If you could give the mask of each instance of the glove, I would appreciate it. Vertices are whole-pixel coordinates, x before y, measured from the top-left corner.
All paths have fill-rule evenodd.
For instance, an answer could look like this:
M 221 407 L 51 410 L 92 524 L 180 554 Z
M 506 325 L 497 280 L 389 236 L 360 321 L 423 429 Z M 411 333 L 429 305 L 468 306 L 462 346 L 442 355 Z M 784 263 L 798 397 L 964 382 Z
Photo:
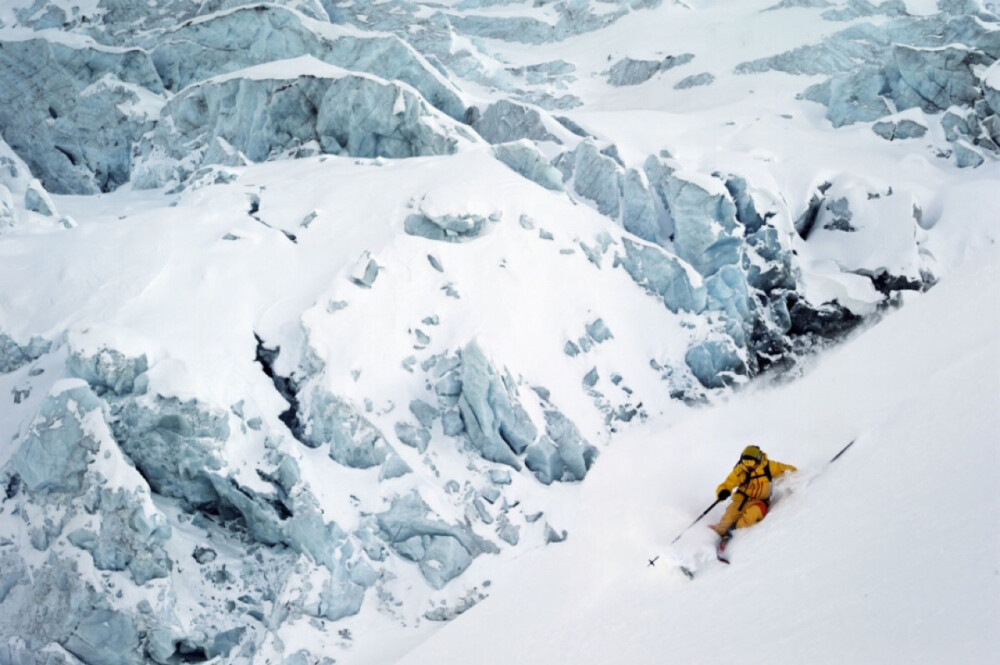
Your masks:
M 727 499 L 731 494 L 730 490 L 726 489 L 723 489 L 719 491 L 717 496 L 720 501 Z

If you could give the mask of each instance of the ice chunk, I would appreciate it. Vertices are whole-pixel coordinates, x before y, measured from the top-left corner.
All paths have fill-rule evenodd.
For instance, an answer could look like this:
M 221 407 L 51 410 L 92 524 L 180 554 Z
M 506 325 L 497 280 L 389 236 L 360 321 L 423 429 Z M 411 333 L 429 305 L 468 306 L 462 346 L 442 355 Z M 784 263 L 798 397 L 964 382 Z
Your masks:
M 694 271 L 689 269 L 676 257 L 657 247 L 636 243 L 623 238 L 623 244 L 626 253 L 624 257 L 616 255 L 615 265 L 623 267 L 635 282 L 661 298 L 667 308 L 674 312 L 685 311 L 701 313 L 707 305 L 707 293 Z
M 714 75 L 708 72 L 705 72 L 687 77 L 675 84 L 674 88 L 680 90 L 709 85 L 713 83 L 715 79 Z
M 125 395 L 135 391 L 138 377 L 148 370 L 148 362 L 146 356 L 129 357 L 117 349 L 101 347 L 92 351 L 82 348 L 76 350 L 68 357 L 67 366 L 74 375 L 84 380 L 100 394 L 110 392 L 115 395 Z
M 897 122 L 887 121 L 882 121 L 874 123 L 872 128 L 875 133 L 885 139 L 890 141 L 898 139 L 921 138 L 927 133 L 927 127 L 912 120 L 904 119 Z
M 495 545 L 479 537 L 466 525 L 451 525 L 428 516 L 431 510 L 416 491 L 408 495 L 394 499 L 389 510 L 375 516 L 382 537 L 403 557 L 418 563 L 421 574 L 433 588 L 440 589 L 449 581 L 462 573 L 471 563 L 473 558 L 483 553 L 495 553 L 500 550 Z
M 21 346 L 11 337 L 0 331 L 0 374 L 12 372 L 27 364 L 33 362 L 51 350 L 52 343 L 39 337 L 33 338 L 28 344 Z
M 564 189 L 560 172 L 550 164 L 534 145 L 526 141 L 519 141 L 514 143 L 510 143 L 494 146 L 493 150 L 494 154 L 498 159 L 517 173 L 549 190 L 560 191 Z
M 661 61 L 641 60 L 636 60 L 626 57 L 612 65 L 608 73 L 608 82 L 615 86 L 625 86 L 636 85 L 644 82 L 660 71 Z
M 558 450 L 549 437 L 543 436 L 535 443 L 530 446 L 525 457 L 525 463 L 528 469 L 532 471 L 540 482 L 547 485 L 562 478 L 564 465 Z
M 442 424 L 443 432 L 449 436 L 457 436 L 464 432 L 465 428 L 460 411 L 456 410 L 449 410 L 444 413 L 442 417 Z
M 507 389 L 479 346 L 471 342 L 462 351 L 462 388 L 459 405 L 466 431 L 473 445 L 485 459 L 509 465 L 519 470 L 521 466 L 515 453 L 518 449 L 523 450 L 524 442 L 534 440 L 533 425 L 526 415 L 515 409 Z
M 615 160 L 601 153 L 594 141 L 584 140 L 572 152 L 564 153 L 558 157 L 554 164 L 562 173 L 564 181 L 569 183 L 575 192 L 584 198 L 594 202 L 599 212 L 614 219 L 618 219 L 620 212 L 620 194 L 623 183 L 622 169 Z
M 391 449 L 381 432 L 349 403 L 317 386 L 312 392 L 305 414 L 305 423 L 301 435 L 309 444 L 317 447 L 329 443 L 329 456 L 340 463 L 353 468 L 370 468 L 383 463 Z
M 545 414 L 546 420 L 546 434 L 529 447 L 525 459 L 526 465 L 535 475 L 540 482 L 547 485 L 557 481 L 582 481 L 597 455 L 597 450 L 583 439 L 571 421 L 562 414 L 553 410 L 547 410 Z
M 545 414 L 546 426 L 546 433 L 558 447 L 559 455 L 563 462 L 565 468 L 562 480 L 583 480 L 598 454 L 597 449 L 584 440 L 573 422 L 560 412 L 553 410 L 546 410 Z
M 396 423 L 395 430 L 397 436 L 401 442 L 411 447 L 415 448 L 422 453 L 426 451 L 429 442 L 431 438 L 431 434 L 426 428 L 419 428 L 407 423 Z
M 65 649 L 77 657 L 83 662 L 95 665 L 121 665 L 140 661 L 134 653 L 139 639 L 137 626 L 131 616 L 114 610 L 95 608 L 82 617 L 64 644 Z
M 140 645 L 139 627 L 132 616 L 116 610 L 87 582 L 74 562 L 52 554 L 20 584 L 11 588 L 3 602 L 2 612 L 4 637 L 12 648 L 14 662 L 35 663 L 38 655 L 48 653 L 42 649 L 50 645 L 58 645 L 83 662 L 99 665 L 140 665 L 143 661 Z M 22 638 L 27 649 L 19 654 L 12 636 Z
M 353 283 L 364 288 L 371 288 L 379 273 L 380 267 L 368 251 L 364 251 L 359 258 L 350 274 L 350 278 Z
M 147 514 L 145 507 L 135 494 L 119 489 L 115 491 L 104 490 L 100 491 L 100 527 L 97 533 L 84 529 L 79 529 L 67 535 L 67 539 L 74 545 L 89 552 L 93 558 L 94 564 L 99 570 L 128 570 L 135 583 L 141 585 L 152 579 L 166 577 L 172 568 L 172 562 L 163 546 L 171 537 L 171 527 L 160 513 Z
M 954 148 L 956 163 L 959 168 L 974 168 L 979 166 L 985 162 L 983 156 L 964 140 L 959 140 L 954 143 Z
M 424 428 L 429 428 L 436 418 L 440 416 L 440 411 L 436 408 L 420 399 L 412 400 L 409 406 L 409 410 L 417 419 Z
M 480 215 L 472 214 L 441 214 L 433 215 L 426 213 L 409 215 L 404 221 L 404 229 L 407 234 L 439 241 L 456 243 L 468 241 L 479 237 L 486 231 L 486 218 Z
M 743 228 L 736 218 L 736 206 L 722 182 L 694 174 L 682 175 L 675 173 L 668 176 L 663 190 L 675 227 L 674 247 L 677 255 L 692 265 L 703 275 L 708 276 L 724 265 L 738 263 L 742 242 Z
M 320 603 L 317 614 L 330 621 L 336 621 L 345 617 L 354 615 L 358 613 L 364 600 L 365 586 L 357 583 L 347 577 L 346 570 L 334 575 L 324 583 L 320 596 Z
M 157 396 L 146 401 L 128 400 L 117 406 L 117 416 L 111 424 L 114 437 L 121 449 L 133 462 L 155 492 L 180 499 L 190 506 L 216 503 L 219 497 L 212 481 L 212 472 L 221 469 L 223 463 L 219 456 L 220 444 L 229 437 L 228 413 L 211 409 L 195 400 L 182 401 L 178 399 Z
M 948 46 L 939 48 L 918 48 L 897 44 L 892 47 L 892 56 L 902 82 L 916 93 L 915 97 L 905 95 L 906 87 L 897 86 L 894 98 L 900 110 L 918 105 L 926 111 L 944 110 L 954 105 L 972 105 L 979 95 L 978 80 L 972 70 L 973 64 L 982 64 L 984 58 L 967 47 Z
M 738 350 L 729 339 L 709 340 L 692 346 L 685 355 L 685 362 L 702 385 L 708 388 L 721 388 L 734 384 L 739 376 L 746 375 L 746 366 Z
M 690 62 L 694 58 L 694 54 L 687 53 L 677 56 L 668 56 L 662 60 L 637 60 L 626 57 L 612 65 L 608 73 L 608 82 L 615 86 L 627 86 L 640 84 L 650 79 L 656 74 Z
M 663 245 L 667 240 L 669 235 L 663 227 L 653 194 L 650 190 L 645 172 L 634 169 L 628 169 L 624 174 L 622 185 L 622 224 L 626 230 L 647 241 Z
M 595 342 L 600 343 L 613 338 L 611 331 L 608 328 L 603 319 L 599 318 L 592 322 L 585 325 L 588 336 Z
M 102 401 L 81 381 L 67 381 L 58 384 L 43 402 L 26 438 L 12 457 L 12 465 L 26 486 L 34 492 L 45 493 L 76 492 L 82 489 L 83 477 L 92 456 L 101 446 L 85 423 L 88 413 L 102 411 Z
M 379 477 L 379 481 L 400 477 L 413 471 L 411 467 L 397 455 L 394 453 L 387 457 L 380 470 Z
M 739 176 L 728 176 L 725 181 L 725 186 L 736 206 L 736 218 L 744 225 L 747 234 L 752 234 L 760 230 L 766 222 L 758 210 L 750 190 L 750 186 L 744 178 Z
M 558 126 L 551 120 L 546 123 L 539 111 L 531 107 L 506 100 L 501 100 L 489 106 L 479 119 L 473 124 L 473 128 L 485 139 L 492 144 L 499 144 L 513 142 L 525 139 L 536 142 L 545 141 L 561 144 L 561 140 L 551 132 L 547 124 Z

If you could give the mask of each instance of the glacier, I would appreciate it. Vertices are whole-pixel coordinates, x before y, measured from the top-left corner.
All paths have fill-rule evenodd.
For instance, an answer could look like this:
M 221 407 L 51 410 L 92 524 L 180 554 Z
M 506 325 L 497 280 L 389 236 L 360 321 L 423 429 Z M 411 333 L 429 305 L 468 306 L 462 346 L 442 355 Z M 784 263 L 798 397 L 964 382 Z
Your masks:
M 484 602 L 511 559 L 573 539 L 572 504 L 617 450 L 621 435 L 723 401 L 733 393 L 807 373 L 815 355 L 876 323 L 914 294 L 933 288 L 962 250 L 949 245 L 962 197 L 988 202 L 1000 149 L 1000 26 L 995 7 L 975 2 L 756 1 L 750 5 L 622 0 L 611 2 L 336 2 L 16 0 L 0 9 L 0 449 L 0 663 L 252 662 L 375 662 L 382 634 L 416 636 Z M 740 41 L 743 30 L 758 29 L 769 38 Z

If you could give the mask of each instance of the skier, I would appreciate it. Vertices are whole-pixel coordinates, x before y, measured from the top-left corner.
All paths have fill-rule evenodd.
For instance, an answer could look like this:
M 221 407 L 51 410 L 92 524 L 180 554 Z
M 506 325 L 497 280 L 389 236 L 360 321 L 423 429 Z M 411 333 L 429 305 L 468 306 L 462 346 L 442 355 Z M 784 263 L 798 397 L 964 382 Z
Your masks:
M 750 445 L 743 450 L 739 461 L 728 476 L 717 489 L 717 497 L 721 501 L 729 497 L 734 491 L 736 495 L 724 513 L 719 523 L 710 527 L 718 533 L 724 542 L 730 537 L 732 529 L 749 527 L 763 519 L 768 510 L 771 494 L 771 480 L 787 472 L 796 471 L 796 467 L 771 460 L 766 455 L 758 446 Z

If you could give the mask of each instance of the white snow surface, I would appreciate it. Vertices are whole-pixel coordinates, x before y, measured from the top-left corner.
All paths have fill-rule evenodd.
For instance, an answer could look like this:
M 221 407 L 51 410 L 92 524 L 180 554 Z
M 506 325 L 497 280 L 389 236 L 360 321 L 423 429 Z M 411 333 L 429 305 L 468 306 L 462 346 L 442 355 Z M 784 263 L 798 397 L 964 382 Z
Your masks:
M 1000 547 L 995 518 L 1000 506 L 992 476 L 1000 459 L 996 439 L 1000 418 L 995 407 L 1000 388 L 999 254 L 993 244 L 960 272 L 862 335 L 826 355 L 804 379 L 779 387 L 758 387 L 672 423 L 657 422 L 616 442 L 566 509 L 575 513 L 567 543 L 527 555 L 495 584 L 490 598 L 396 662 L 402 665 L 445 663 L 771 663 L 986 663 L 1000 650 Z M 744 444 L 760 444 L 773 459 L 798 465 L 799 471 L 778 481 L 778 500 L 763 522 L 737 535 L 729 546 L 731 566 L 714 561 L 712 533 L 702 526 L 721 514 L 720 507 L 673 545 L 669 544 L 711 501 L 715 484 L 721 481 Z M 675 563 L 695 561 L 698 571 L 693 582 L 682 575 Z M 852 439 L 856 443 L 831 466 L 826 462 Z
M 320 644 L 339 663 L 366 665 L 511 664 L 986 663 L 1000 653 L 1000 543 L 996 471 L 1000 466 L 1000 334 L 999 165 L 991 159 L 974 171 L 934 157 L 929 140 L 885 142 L 865 123 L 833 130 L 819 105 L 795 98 L 813 78 L 774 73 L 737 77 L 734 65 L 814 42 L 846 24 L 818 21 L 819 8 L 760 12 L 774 1 L 700 0 L 635 12 L 603 30 L 551 44 L 527 46 L 484 40 L 512 66 L 564 59 L 579 67 L 571 91 L 586 103 L 567 115 L 603 141 L 613 141 L 629 167 L 666 148 L 695 175 L 719 171 L 744 175 L 786 220 L 795 219 L 816 185 L 836 177 L 846 196 L 891 190 L 850 238 L 821 236 L 808 243 L 793 235 L 807 294 L 815 303 L 835 298 L 858 313 L 871 313 L 880 296 L 854 269 L 880 266 L 907 276 L 929 266 L 941 281 L 927 293 L 906 293 L 901 308 L 817 358 L 794 381 L 750 385 L 697 408 L 677 403 L 648 360 L 679 365 L 700 323 L 662 308 L 610 262 L 596 270 L 579 249 L 607 231 L 619 242 L 624 232 L 586 204 L 535 185 L 496 161 L 486 146 L 468 145 L 456 155 L 390 161 L 321 156 L 234 168 L 236 182 L 172 194 L 123 188 L 109 195 L 51 197 L 75 227 L 23 223 L 0 238 L 0 330 L 23 344 L 38 334 L 78 349 L 109 347 L 150 358 L 149 385 L 159 395 L 196 399 L 227 411 L 237 400 L 276 431 L 285 404 L 254 361 L 254 332 L 270 345 L 296 349 L 306 341 L 326 367 L 326 388 L 359 404 L 371 399 L 370 417 L 386 432 L 427 389 L 400 364 L 476 342 L 527 386 L 542 385 L 601 453 L 585 482 L 542 487 L 527 474 L 515 475 L 512 494 L 568 536 L 566 542 L 543 546 L 540 534 L 525 534 L 521 547 L 479 557 L 445 593 L 432 594 L 410 564 L 398 563 L 396 591 L 422 612 L 476 589 L 488 597 L 450 622 L 401 621 L 368 601 L 359 615 L 330 623 L 291 620 L 259 646 L 262 659 Z M 733 539 L 729 567 L 715 561 L 709 524 L 720 508 L 671 543 L 707 505 L 744 446 L 751 443 L 800 470 L 779 483 L 779 498 L 764 522 Z M 390 497 L 419 487 L 431 508 L 452 509 L 416 450 L 391 442 L 415 473 L 379 485 L 373 472 L 331 471 L 324 452 L 290 448 L 326 513 L 348 531 L 356 510 L 382 511 Z M 644 401 L 647 416 L 610 433 L 579 381 L 594 366 L 609 397 L 614 372 Z M 492 216 L 484 236 L 466 243 L 445 244 L 404 234 L 403 219 L 415 212 Z M 669 53 L 695 52 L 694 65 L 663 72 L 640 86 L 613 89 L 599 73 L 624 56 L 655 59 Z M 0 409 L 0 465 L 6 463 L 45 394 L 37 389 L 23 405 Z M 561 348 L 600 317 L 615 336 L 588 356 L 568 357 Z M 340 75 L 341 70 L 305 58 L 257 67 L 254 76 Z M 470 462 L 436 431 L 430 454 L 445 480 Z M 371 290 L 349 281 L 361 256 L 381 266 Z M 242 457 L 258 440 L 223 452 L 242 482 L 255 482 Z M 199 535 L 170 515 L 178 552 L 189 553 Z M 675 91 L 678 80 L 705 70 L 717 76 L 713 85 Z M 182 622 L 194 623 L 197 590 L 177 603 Z M 283 354 L 275 370 L 290 376 L 299 359 Z M 906 3 L 915 14 L 934 11 L 924 0 Z M 832 466 L 827 460 L 854 439 L 855 444 Z M 46 359 L 48 376 L 57 374 L 60 356 Z M 694 581 L 679 573 L 680 563 L 697 569 Z M 185 576 L 177 571 L 170 580 L 181 595 Z M 246 214 L 253 195 L 261 202 L 255 217 Z M 139 484 L 132 468 L 113 473 Z

